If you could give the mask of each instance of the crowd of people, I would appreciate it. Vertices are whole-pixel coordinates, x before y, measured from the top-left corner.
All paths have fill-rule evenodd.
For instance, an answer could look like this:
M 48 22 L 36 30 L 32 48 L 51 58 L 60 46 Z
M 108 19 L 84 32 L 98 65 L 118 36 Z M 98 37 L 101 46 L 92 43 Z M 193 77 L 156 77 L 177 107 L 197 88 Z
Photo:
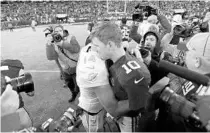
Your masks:
M 56 14 L 67 14 L 69 18 L 75 18 L 73 19 L 82 18 L 92 18 L 100 16 L 98 19 L 102 18 L 109 17 L 114 14 L 110 15 L 107 11 L 111 13 L 118 12 L 126 12 L 127 13 L 122 15 L 125 15 L 130 16 L 134 11 L 133 7 L 139 2 L 137 1 L 56 1 L 52 2 L 48 1 L 25 1 L 27 2 L 21 1 L 15 1 L 11 2 L 7 1 L 9 2 L 1 2 L 1 21 L 20 21 L 22 20 L 27 21 L 32 19 L 33 17 L 39 23 L 43 24 L 44 23 L 54 23 L 55 21 Z M 168 13 L 172 15 L 173 9 L 184 9 L 188 10 L 191 14 L 191 15 L 195 15 L 200 16 L 200 14 L 205 14 L 208 9 L 209 5 L 210 7 L 210 2 L 201 1 L 181 1 L 177 2 L 171 1 L 150 1 L 149 3 L 157 6 L 166 13 Z M 125 5 L 126 2 L 126 7 Z
M 120 25 L 115 19 L 108 19 L 106 18 L 101 21 L 95 19 L 88 25 L 89 35 L 86 40 L 85 46 L 81 47 L 76 38 L 73 34 L 69 34 L 67 30 L 61 25 L 52 26 L 46 30 L 46 55 L 48 60 L 55 62 L 60 71 L 61 79 L 64 80 L 65 87 L 68 87 L 72 95 L 68 102 L 72 103 L 80 92 L 77 108 L 75 111 L 68 110 L 48 131 L 58 131 L 65 132 L 70 130 L 70 126 L 76 123 L 77 119 L 81 119 L 84 131 L 89 132 L 193 132 L 203 132 L 210 131 L 210 46 L 210 11 L 205 1 L 194 2 L 184 1 L 179 2 L 163 1 L 159 2 L 150 2 L 151 10 L 146 10 L 139 12 L 141 7 L 132 2 L 126 4 L 133 4 L 131 14 L 132 21 L 131 26 L 127 24 L 127 16 L 122 17 Z M 71 14 L 75 13 L 87 14 L 92 11 L 90 7 L 95 7 L 102 6 L 106 9 L 106 2 L 102 1 L 92 1 L 91 6 L 88 0 L 80 5 L 74 5 L 76 9 L 73 8 Z M 11 104 L 2 97 L 5 109 L 10 108 L 10 113 L 16 111 L 18 103 Z M 126 3 L 113 1 L 107 5 L 112 7 L 118 4 L 117 8 L 123 8 Z M 176 8 L 186 9 L 190 14 L 186 17 L 185 11 L 179 12 L 174 12 L 170 5 Z M 89 13 L 93 15 L 100 16 L 100 9 L 95 9 L 97 14 Z M 110 12 L 116 12 L 116 9 L 110 7 Z M 169 11 L 171 16 L 170 22 L 167 16 Z M 6 88 L 11 90 L 12 85 L 7 85 Z M 156 7 L 156 12 L 149 12 Z M 202 10 L 197 11 L 196 8 L 202 8 Z M 4 116 L 9 115 L 6 110 Z M 193 15 L 193 21 L 189 16 Z M 75 1 L 70 3 L 81 3 Z M 190 11 L 194 9 L 196 13 Z M 5 91 L 2 95 L 6 96 Z M 125 10 L 119 10 L 120 13 Z

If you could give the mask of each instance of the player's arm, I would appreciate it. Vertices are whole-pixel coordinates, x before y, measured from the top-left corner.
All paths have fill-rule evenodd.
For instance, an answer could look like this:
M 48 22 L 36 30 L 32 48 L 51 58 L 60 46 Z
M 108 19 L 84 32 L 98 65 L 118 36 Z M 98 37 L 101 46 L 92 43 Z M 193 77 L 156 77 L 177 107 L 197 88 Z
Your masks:
M 148 96 L 149 85 L 146 78 L 145 77 L 135 76 L 138 78 L 134 78 L 134 77 L 128 80 L 129 84 L 125 84 L 123 85 L 128 95 L 129 103 L 129 108 L 132 110 L 137 110 L 145 108 L 145 105 L 149 95 Z
M 107 112 L 113 116 L 113 117 L 117 117 L 121 116 L 129 111 L 129 104 L 128 100 L 118 101 L 116 99 L 112 90 L 111 86 L 108 84 L 106 85 L 95 87 L 94 88 L 95 92 L 100 102 Z

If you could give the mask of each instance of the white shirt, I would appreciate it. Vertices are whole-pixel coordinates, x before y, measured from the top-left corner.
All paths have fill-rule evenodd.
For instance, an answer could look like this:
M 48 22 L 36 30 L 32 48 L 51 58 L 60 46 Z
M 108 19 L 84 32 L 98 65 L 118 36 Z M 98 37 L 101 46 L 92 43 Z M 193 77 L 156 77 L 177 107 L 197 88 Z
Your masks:
M 97 53 L 93 51 L 89 50 L 87 53 L 87 51 L 90 46 L 90 44 L 86 46 L 82 48 L 82 49 L 79 56 L 79 60 L 77 66 L 76 74 L 77 74 L 76 80 L 78 85 L 80 89 L 79 106 L 87 111 L 91 112 L 92 113 L 96 113 L 100 111 L 103 108 L 98 99 L 93 89 L 96 89 L 92 87 L 94 87 L 101 86 L 109 84 L 108 77 L 108 72 L 104 61 L 99 58 Z

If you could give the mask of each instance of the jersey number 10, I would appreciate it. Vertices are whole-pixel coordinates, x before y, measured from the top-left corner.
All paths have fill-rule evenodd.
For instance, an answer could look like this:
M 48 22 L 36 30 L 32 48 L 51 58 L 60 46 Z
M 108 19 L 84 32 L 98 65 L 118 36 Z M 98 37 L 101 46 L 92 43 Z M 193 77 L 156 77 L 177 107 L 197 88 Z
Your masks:
M 123 64 L 122 67 L 123 68 L 126 70 L 126 74 L 128 74 L 133 70 L 140 68 L 140 65 L 135 61 L 128 61 L 127 64 Z

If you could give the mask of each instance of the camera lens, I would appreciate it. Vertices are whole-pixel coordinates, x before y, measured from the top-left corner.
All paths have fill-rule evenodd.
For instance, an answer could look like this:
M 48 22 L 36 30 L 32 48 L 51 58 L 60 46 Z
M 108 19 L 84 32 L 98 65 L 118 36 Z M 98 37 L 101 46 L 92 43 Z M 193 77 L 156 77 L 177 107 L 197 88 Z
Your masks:
M 31 74 L 29 73 L 24 73 L 26 74 L 22 75 L 19 77 L 11 79 L 11 81 L 6 84 L 10 83 L 13 87 L 13 89 L 19 93 L 23 92 L 27 93 L 35 91 L 34 90 L 34 85 Z

